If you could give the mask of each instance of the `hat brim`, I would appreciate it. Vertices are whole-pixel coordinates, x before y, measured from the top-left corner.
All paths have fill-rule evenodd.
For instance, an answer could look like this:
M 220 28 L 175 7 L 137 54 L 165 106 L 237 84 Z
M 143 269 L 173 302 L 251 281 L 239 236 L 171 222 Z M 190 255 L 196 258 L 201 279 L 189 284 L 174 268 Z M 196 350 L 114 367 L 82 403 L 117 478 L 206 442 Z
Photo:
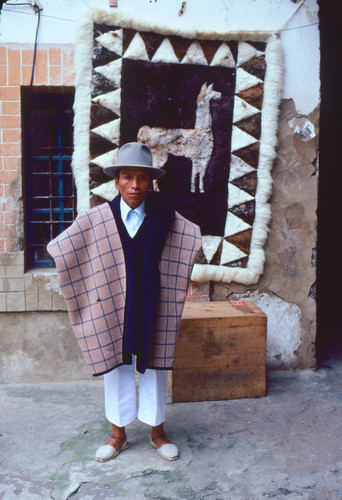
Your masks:
M 161 177 L 165 175 L 166 171 L 162 169 L 157 167 L 143 165 L 141 164 L 133 164 L 129 165 L 126 164 L 122 165 L 117 165 L 103 168 L 104 173 L 111 177 L 115 178 L 118 171 L 122 168 L 126 167 L 143 168 L 147 169 L 151 172 L 151 176 L 152 180 L 161 178 Z

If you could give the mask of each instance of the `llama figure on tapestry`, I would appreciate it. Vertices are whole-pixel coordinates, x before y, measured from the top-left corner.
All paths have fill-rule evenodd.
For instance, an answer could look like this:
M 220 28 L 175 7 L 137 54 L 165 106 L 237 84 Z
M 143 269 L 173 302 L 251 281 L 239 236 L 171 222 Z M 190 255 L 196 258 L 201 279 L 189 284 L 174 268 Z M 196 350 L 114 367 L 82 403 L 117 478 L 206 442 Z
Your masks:
M 212 122 L 210 110 L 210 101 L 213 99 L 218 101 L 221 97 L 221 92 L 213 91 L 213 84 L 209 85 L 205 82 L 202 86 L 197 98 L 197 102 L 195 126 L 193 129 L 170 129 L 159 127 L 154 127 L 144 126 L 140 128 L 137 137 L 139 141 L 148 145 L 153 154 L 155 166 L 162 168 L 167 161 L 168 155 L 170 153 L 176 156 L 182 156 L 192 159 L 191 192 L 203 192 L 203 178 L 212 154 L 214 143 L 212 129 Z

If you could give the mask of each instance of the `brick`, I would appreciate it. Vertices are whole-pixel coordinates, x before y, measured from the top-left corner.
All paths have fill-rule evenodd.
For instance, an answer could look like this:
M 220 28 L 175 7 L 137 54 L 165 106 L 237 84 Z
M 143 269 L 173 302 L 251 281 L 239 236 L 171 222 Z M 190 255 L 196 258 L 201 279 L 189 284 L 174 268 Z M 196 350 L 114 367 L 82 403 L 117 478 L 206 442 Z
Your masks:
M 20 154 L 20 145 L 15 143 L 10 143 L 8 144 L 0 144 L 0 156 L 19 156 Z
M 61 48 L 57 47 L 52 47 L 54 48 L 49 48 L 49 65 L 52 66 L 61 65 Z
M 20 102 L 18 101 L 3 101 L 2 104 L 2 115 L 19 115 L 20 113 Z
M 2 116 L 4 115 L 0 116 L 0 128 L 6 129 L 7 128 L 20 128 L 20 116 L 11 116 L 13 115 L 7 116 Z
M 49 84 L 52 85 L 61 85 L 62 81 L 61 80 L 61 75 L 62 71 L 61 70 L 61 66 L 50 66 L 49 69 Z
M 4 158 L 4 163 L 3 165 L 5 170 L 19 171 L 21 166 L 21 161 L 20 157 L 7 157 L 9 158 Z
M 22 190 L 22 179 L 20 175 L 18 178 L 10 184 L 7 184 L 2 187 L 6 190 L 4 192 L 5 196 L 3 197 L 2 202 L 4 206 L 2 211 L 8 211 L 17 210 L 18 206 L 16 204 L 22 196 L 21 188 Z
M 8 84 L 9 86 L 20 85 L 20 50 L 18 49 L 8 49 L 7 53 L 8 61 Z
M 3 87 L 7 86 L 7 66 L 3 65 L 1 65 L 0 68 L 0 86 Z
M 0 201 L 0 211 L 5 211 L 10 210 L 9 205 L 10 207 L 10 199 L 5 197 L 6 196 L 2 196 L 1 200 Z M 1 231 L 0 233 L 0 238 L 1 236 Z M 12 207 L 11 208 L 12 210 Z
M 25 292 L 27 296 L 29 295 L 33 295 L 37 297 L 37 305 L 38 303 L 38 289 L 39 289 L 37 280 L 33 279 L 31 283 L 27 282 L 26 275 L 25 276 L 25 288 L 26 286 Z
M 34 83 L 37 85 L 43 85 L 48 83 L 47 79 L 48 75 L 47 66 L 47 50 L 45 49 L 38 49 L 36 55 L 35 72 L 34 79 Z
M 11 171 L 4 170 L 0 172 L 0 183 L 5 184 L 9 184 L 15 180 L 17 180 L 18 176 L 18 174 L 20 173 Z
M 33 284 L 33 276 L 31 272 L 29 272 L 24 274 L 25 286 L 25 294 L 30 293 L 29 291 L 31 288 Z M 31 293 L 33 293 L 32 291 Z M 36 288 L 37 290 L 37 287 Z
M 22 85 L 29 85 L 31 81 L 32 67 L 30 66 L 22 66 L 21 71 L 21 79 Z
M 3 186 L 5 190 L 5 195 L 2 200 L 3 207 L 2 210 L 5 211 L 9 211 L 16 210 L 17 208 L 16 204 L 18 195 L 21 196 L 21 193 L 18 192 L 18 188 L 19 190 L 21 186 L 21 177 L 19 176 L 16 181 L 17 182 L 11 184 L 7 184 Z
M 4 143 L 19 143 L 20 141 L 20 129 L 7 129 L 3 130 L 3 139 L 2 139 Z
M 3 65 L 7 65 L 7 48 L 3 46 L 0 46 L 0 64 Z
M 46 290 L 39 287 L 38 296 L 38 304 L 39 310 L 48 310 L 48 311 L 52 310 L 52 292 Z
M 10 225 L 15 224 L 16 220 L 15 220 L 17 216 L 17 212 L 16 211 L 12 211 L 10 212 L 5 212 L 2 214 L 4 218 L 3 224 L 8 225 Z
M 0 88 L 0 100 L 19 100 L 20 98 L 20 87 L 18 86 L 14 87 L 10 87 Z
M 74 83 L 75 76 L 74 71 L 74 54 L 73 50 L 64 49 L 62 53 L 62 57 L 63 61 L 62 64 L 62 81 L 63 85 L 73 85 Z
M 24 278 L 4 278 L 0 280 L 0 291 L 9 292 L 15 292 L 24 291 Z
M 5 240 L 1 238 L 0 239 L 0 255 L 4 253 L 5 251 Z
M 8 252 L 12 252 L 16 247 L 17 238 L 12 238 L 14 239 L 6 239 L 5 242 L 5 251 Z
M 7 299 L 7 294 L 5 293 L 0 293 L 0 312 L 6 312 L 7 310 L 7 302 L 6 297 Z
M 10 254 L 9 255 L 9 265 L 14 266 L 24 266 L 24 252 L 22 251 L 17 251 Z
M 26 311 L 38 311 L 38 292 L 34 293 L 36 294 L 25 294 L 25 307 Z
M 0 229 L 0 234 L 2 238 L 15 238 L 16 236 L 16 226 L 14 225 L 6 225 L 8 226 L 3 225 Z
M 14 293 L 8 293 L 7 296 L 7 312 L 18 312 L 25 311 L 25 296 L 24 292 L 18 292 Z
M 63 297 L 63 296 L 57 293 L 54 293 L 52 296 L 52 310 L 57 311 L 65 311 L 67 310 L 64 298 Z
M 24 276 L 24 270 L 23 266 L 17 265 L 13 265 L 9 266 L 6 266 L 6 278 L 23 278 Z M 24 289 L 26 288 L 26 284 L 25 283 Z
M 33 50 L 31 49 L 22 49 L 21 52 L 21 64 L 24 65 L 32 65 L 33 59 Z

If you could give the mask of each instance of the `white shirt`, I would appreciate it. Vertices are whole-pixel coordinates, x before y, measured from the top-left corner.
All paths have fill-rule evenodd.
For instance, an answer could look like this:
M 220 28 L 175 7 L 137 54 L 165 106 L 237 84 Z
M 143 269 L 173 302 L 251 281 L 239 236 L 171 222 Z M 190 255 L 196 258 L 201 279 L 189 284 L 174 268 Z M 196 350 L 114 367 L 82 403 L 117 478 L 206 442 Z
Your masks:
M 133 238 L 139 229 L 145 217 L 145 199 L 136 209 L 132 210 L 125 202 L 121 196 L 120 205 L 120 211 L 122 220 L 130 237 Z

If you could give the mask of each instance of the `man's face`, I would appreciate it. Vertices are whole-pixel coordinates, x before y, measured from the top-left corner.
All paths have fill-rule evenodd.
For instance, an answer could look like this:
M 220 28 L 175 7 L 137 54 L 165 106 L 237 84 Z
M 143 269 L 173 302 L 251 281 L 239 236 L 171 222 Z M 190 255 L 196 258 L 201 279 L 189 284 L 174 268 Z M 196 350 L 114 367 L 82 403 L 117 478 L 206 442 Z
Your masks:
M 144 200 L 152 185 L 151 174 L 149 170 L 145 168 L 133 167 L 122 167 L 119 172 L 119 178 L 115 178 L 115 185 L 127 205 L 132 209 L 137 208 Z

